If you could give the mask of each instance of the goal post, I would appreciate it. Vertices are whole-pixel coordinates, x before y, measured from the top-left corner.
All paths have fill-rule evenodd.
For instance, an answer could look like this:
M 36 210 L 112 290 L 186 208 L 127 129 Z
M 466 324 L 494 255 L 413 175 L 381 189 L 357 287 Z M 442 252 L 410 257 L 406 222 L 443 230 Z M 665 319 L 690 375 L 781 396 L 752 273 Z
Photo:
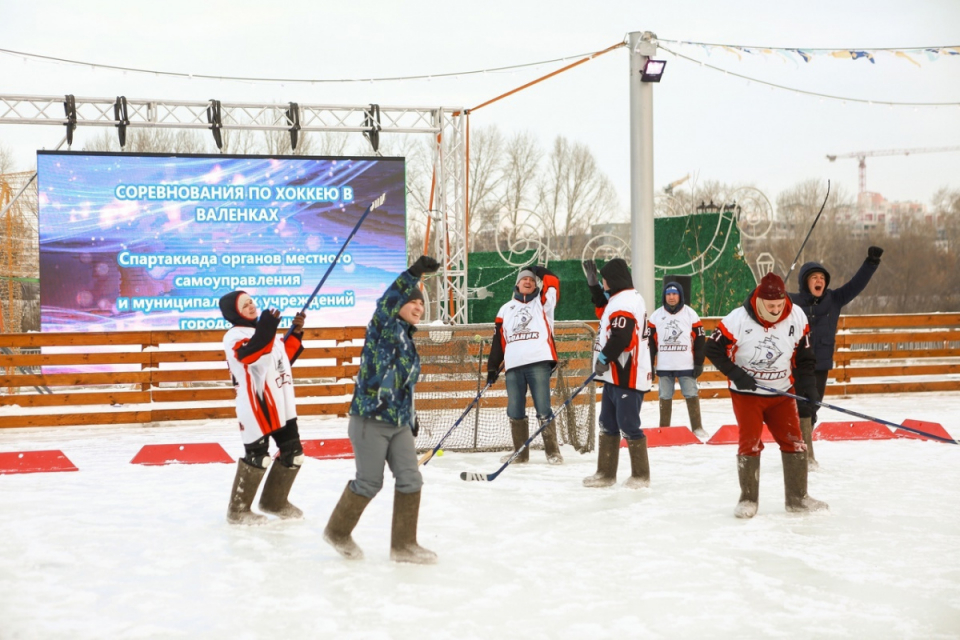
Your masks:
M 494 324 L 487 323 L 464 325 L 419 325 L 414 336 L 421 362 L 421 372 L 415 394 L 416 413 L 420 422 L 420 431 L 416 440 L 417 451 L 433 449 L 486 384 L 486 365 L 494 334 Z M 513 446 L 509 421 L 506 413 L 507 393 L 502 375 L 498 382 L 487 390 L 474 408 L 444 442 L 443 449 L 467 452 L 512 450 Z M 555 342 L 559 363 L 551 378 L 551 405 L 556 411 L 592 372 L 592 353 L 596 332 L 589 324 L 577 321 L 555 322 Z M 556 419 L 557 433 L 560 444 L 569 444 L 581 453 L 593 451 L 596 439 L 596 385 L 592 382 L 585 393 L 581 393 L 558 414 Z M 532 432 L 538 427 L 535 409 L 528 392 L 526 409 Z M 542 438 L 538 436 L 532 443 L 532 448 L 543 448 Z

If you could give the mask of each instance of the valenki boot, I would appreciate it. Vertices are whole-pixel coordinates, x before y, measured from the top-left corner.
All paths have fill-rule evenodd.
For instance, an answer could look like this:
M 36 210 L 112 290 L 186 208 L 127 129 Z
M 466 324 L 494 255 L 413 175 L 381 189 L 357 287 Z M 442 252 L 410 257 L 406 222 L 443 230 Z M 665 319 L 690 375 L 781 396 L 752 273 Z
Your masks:
M 288 495 L 301 467 L 287 467 L 278 461 L 274 461 L 267 476 L 259 503 L 259 509 L 265 513 L 277 516 L 282 519 L 295 519 L 303 517 L 303 512 L 288 501 Z
M 520 448 L 529 437 L 529 425 L 527 417 L 519 420 L 514 419 L 510 419 L 511 433 L 514 448 L 513 452 L 517 452 Z M 529 446 L 522 451 L 513 464 L 526 463 L 529 461 Z M 512 453 L 505 456 L 501 457 L 501 463 L 507 462 L 513 454 Z
M 672 419 L 672 399 L 662 399 L 659 401 L 660 419 L 659 426 L 662 427 L 670 426 Z
M 807 493 L 808 465 L 805 452 L 789 453 L 781 451 L 783 466 L 785 493 L 785 510 L 792 513 L 828 510 L 827 503 L 810 497 Z
M 228 506 L 227 521 L 231 524 L 240 524 L 247 525 L 262 524 L 268 521 L 267 517 L 251 511 L 251 507 L 260 483 L 266 470 L 262 468 L 253 466 L 241 459 L 239 460 Z
M 739 501 L 734 511 L 734 515 L 738 518 L 747 519 L 754 517 L 758 509 L 759 479 L 760 456 L 737 456 L 738 473 L 741 490 Z
M 800 417 L 800 425 L 803 438 L 807 448 L 807 455 L 808 469 L 811 470 L 819 470 L 819 465 L 815 458 L 812 440 L 813 425 L 811 417 Z
M 631 476 L 624 482 L 624 487 L 634 489 L 645 488 L 650 486 L 650 470 L 647 449 L 647 437 L 628 441 L 628 448 L 631 464 Z
M 704 439 L 709 437 L 702 426 L 702 421 L 699 397 L 685 398 L 692 431 L 698 438 Z
M 584 479 L 582 484 L 586 487 L 606 487 L 615 485 L 619 458 L 620 435 L 610 435 L 602 433 L 599 437 L 598 464 L 597 472 L 593 475 Z
M 334 547 L 338 553 L 348 559 L 363 559 L 363 553 L 359 546 L 353 540 L 351 534 L 363 512 L 369 503 L 371 499 L 353 492 L 348 483 L 326 526 L 323 535 L 324 540 Z
M 422 547 L 417 542 L 417 536 L 418 518 L 421 495 L 420 491 L 407 494 L 395 491 L 390 554 L 391 560 L 398 562 L 421 564 L 434 564 L 438 561 L 436 553 Z
M 560 452 L 556 429 L 556 420 L 553 420 L 550 424 L 545 427 L 541 433 L 544 444 L 548 464 L 557 465 L 563 464 L 564 460 Z

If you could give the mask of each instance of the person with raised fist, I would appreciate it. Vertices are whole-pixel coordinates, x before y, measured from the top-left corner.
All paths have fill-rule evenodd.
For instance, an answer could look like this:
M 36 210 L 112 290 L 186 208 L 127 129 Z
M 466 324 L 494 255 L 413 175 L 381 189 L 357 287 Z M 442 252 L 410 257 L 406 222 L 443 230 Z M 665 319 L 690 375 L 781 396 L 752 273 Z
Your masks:
M 558 362 L 554 338 L 554 314 L 559 298 L 559 281 L 556 275 L 545 267 L 538 265 L 524 268 L 519 272 L 512 299 L 501 307 L 496 316 L 493 341 L 487 364 L 487 382 L 492 385 L 498 379 L 500 366 L 504 366 L 508 399 L 507 412 L 510 423 L 514 452 L 519 451 L 530 435 L 529 423 L 526 413 L 527 390 L 529 389 L 540 425 L 550 421 L 541 432 L 548 464 L 563 464 L 550 402 L 550 377 Z M 525 448 L 513 463 L 526 463 L 529 459 L 529 448 Z
M 232 524 L 261 524 L 267 521 L 266 517 L 251 511 L 251 506 L 263 476 L 270 467 L 259 504 L 261 511 L 284 519 L 301 518 L 303 512 L 288 501 L 288 496 L 304 458 L 297 424 L 292 365 L 303 350 L 302 341 L 305 314 L 300 311 L 292 321 L 293 329 L 288 337 L 277 336 L 281 315 L 277 309 L 268 309 L 259 314 L 255 300 L 244 291 L 237 290 L 220 297 L 219 306 L 223 317 L 234 326 L 224 335 L 223 345 L 236 394 L 236 410 L 246 454 L 239 460 L 228 507 L 227 520 Z M 270 465 L 269 438 L 274 440 L 279 449 L 279 455 Z
M 348 482 L 323 534 L 324 539 L 347 559 L 361 559 L 364 553 L 350 536 L 364 510 L 384 485 L 384 464 L 389 466 L 395 478 L 395 485 L 390 557 L 393 561 L 423 564 L 435 564 L 437 555 L 417 544 L 417 528 L 423 479 L 418 467 L 414 438 L 419 428 L 414 405 L 414 389 L 420 373 L 420 359 L 412 336 L 424 313 L 424 297 L 420 288 L 421 275 L 439 270 L 439 262 L 430 256 L 422 256 L 391 284 L 377 302 L 373 317 L 368 324 L 353 398 L 350 407 L 348 432 L 356 462 L 356 478 Z
M 832 368 L 838 322 L 842 309 L 859 295 L 867 286 L 878 268 L 883 249 L 872 245 L 867 251 L 867 257 L 851 280 L 836 289 L 830 289 L 830 273 L 819 262 L 806 262 L 798 272 L 799 293 L 789 293 L 791 301 L 804 311 L 810 324 L 811 340 L 816 357 L 815 377 L 819 398 L 824 397 L 828 376 Z M 817 469 L 819 465 L 814 456 L 812 438 L 813 429 L 817 419 L 818 405 L 800 406 L 801 429 L 808 449 L 808 463 L 811 469 Z

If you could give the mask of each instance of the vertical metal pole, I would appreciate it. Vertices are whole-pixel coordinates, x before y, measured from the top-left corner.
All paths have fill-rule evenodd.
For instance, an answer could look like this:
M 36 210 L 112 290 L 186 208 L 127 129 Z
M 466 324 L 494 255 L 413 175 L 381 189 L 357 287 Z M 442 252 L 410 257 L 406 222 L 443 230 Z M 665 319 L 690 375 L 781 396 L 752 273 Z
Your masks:
M 653 85 L 639 80 L 646 61 L 656 53 L 656 34 L 649 32 L 631 32 L 629 36 L 630 56 L 630 102 L 631 230 L 632 268 L 634 285 L 645 301 L 648 311 L 654 309 L 656 300 L 655 291 L 654 220 Z

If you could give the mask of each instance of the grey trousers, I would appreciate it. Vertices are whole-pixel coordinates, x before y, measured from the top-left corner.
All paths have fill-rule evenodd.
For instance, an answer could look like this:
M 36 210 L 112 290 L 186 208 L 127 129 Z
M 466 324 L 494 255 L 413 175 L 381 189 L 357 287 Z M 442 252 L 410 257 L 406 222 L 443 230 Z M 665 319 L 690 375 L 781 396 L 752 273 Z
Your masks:
M 384 478 L 384 462 L 389 466 L 396 480 L 396 490 L 401 493 L 417 493 L 423 485 L 423 479 L 418 467 L 414 437 L 409 426 L 398 427 L 385 422 L 359 416 L 351 415 L 349 419 L 348 434 L 354 451 L 357 471 L 356 479 L 350 482 L 350 490 L 359 495 L 372 498 L 382 489 Z

